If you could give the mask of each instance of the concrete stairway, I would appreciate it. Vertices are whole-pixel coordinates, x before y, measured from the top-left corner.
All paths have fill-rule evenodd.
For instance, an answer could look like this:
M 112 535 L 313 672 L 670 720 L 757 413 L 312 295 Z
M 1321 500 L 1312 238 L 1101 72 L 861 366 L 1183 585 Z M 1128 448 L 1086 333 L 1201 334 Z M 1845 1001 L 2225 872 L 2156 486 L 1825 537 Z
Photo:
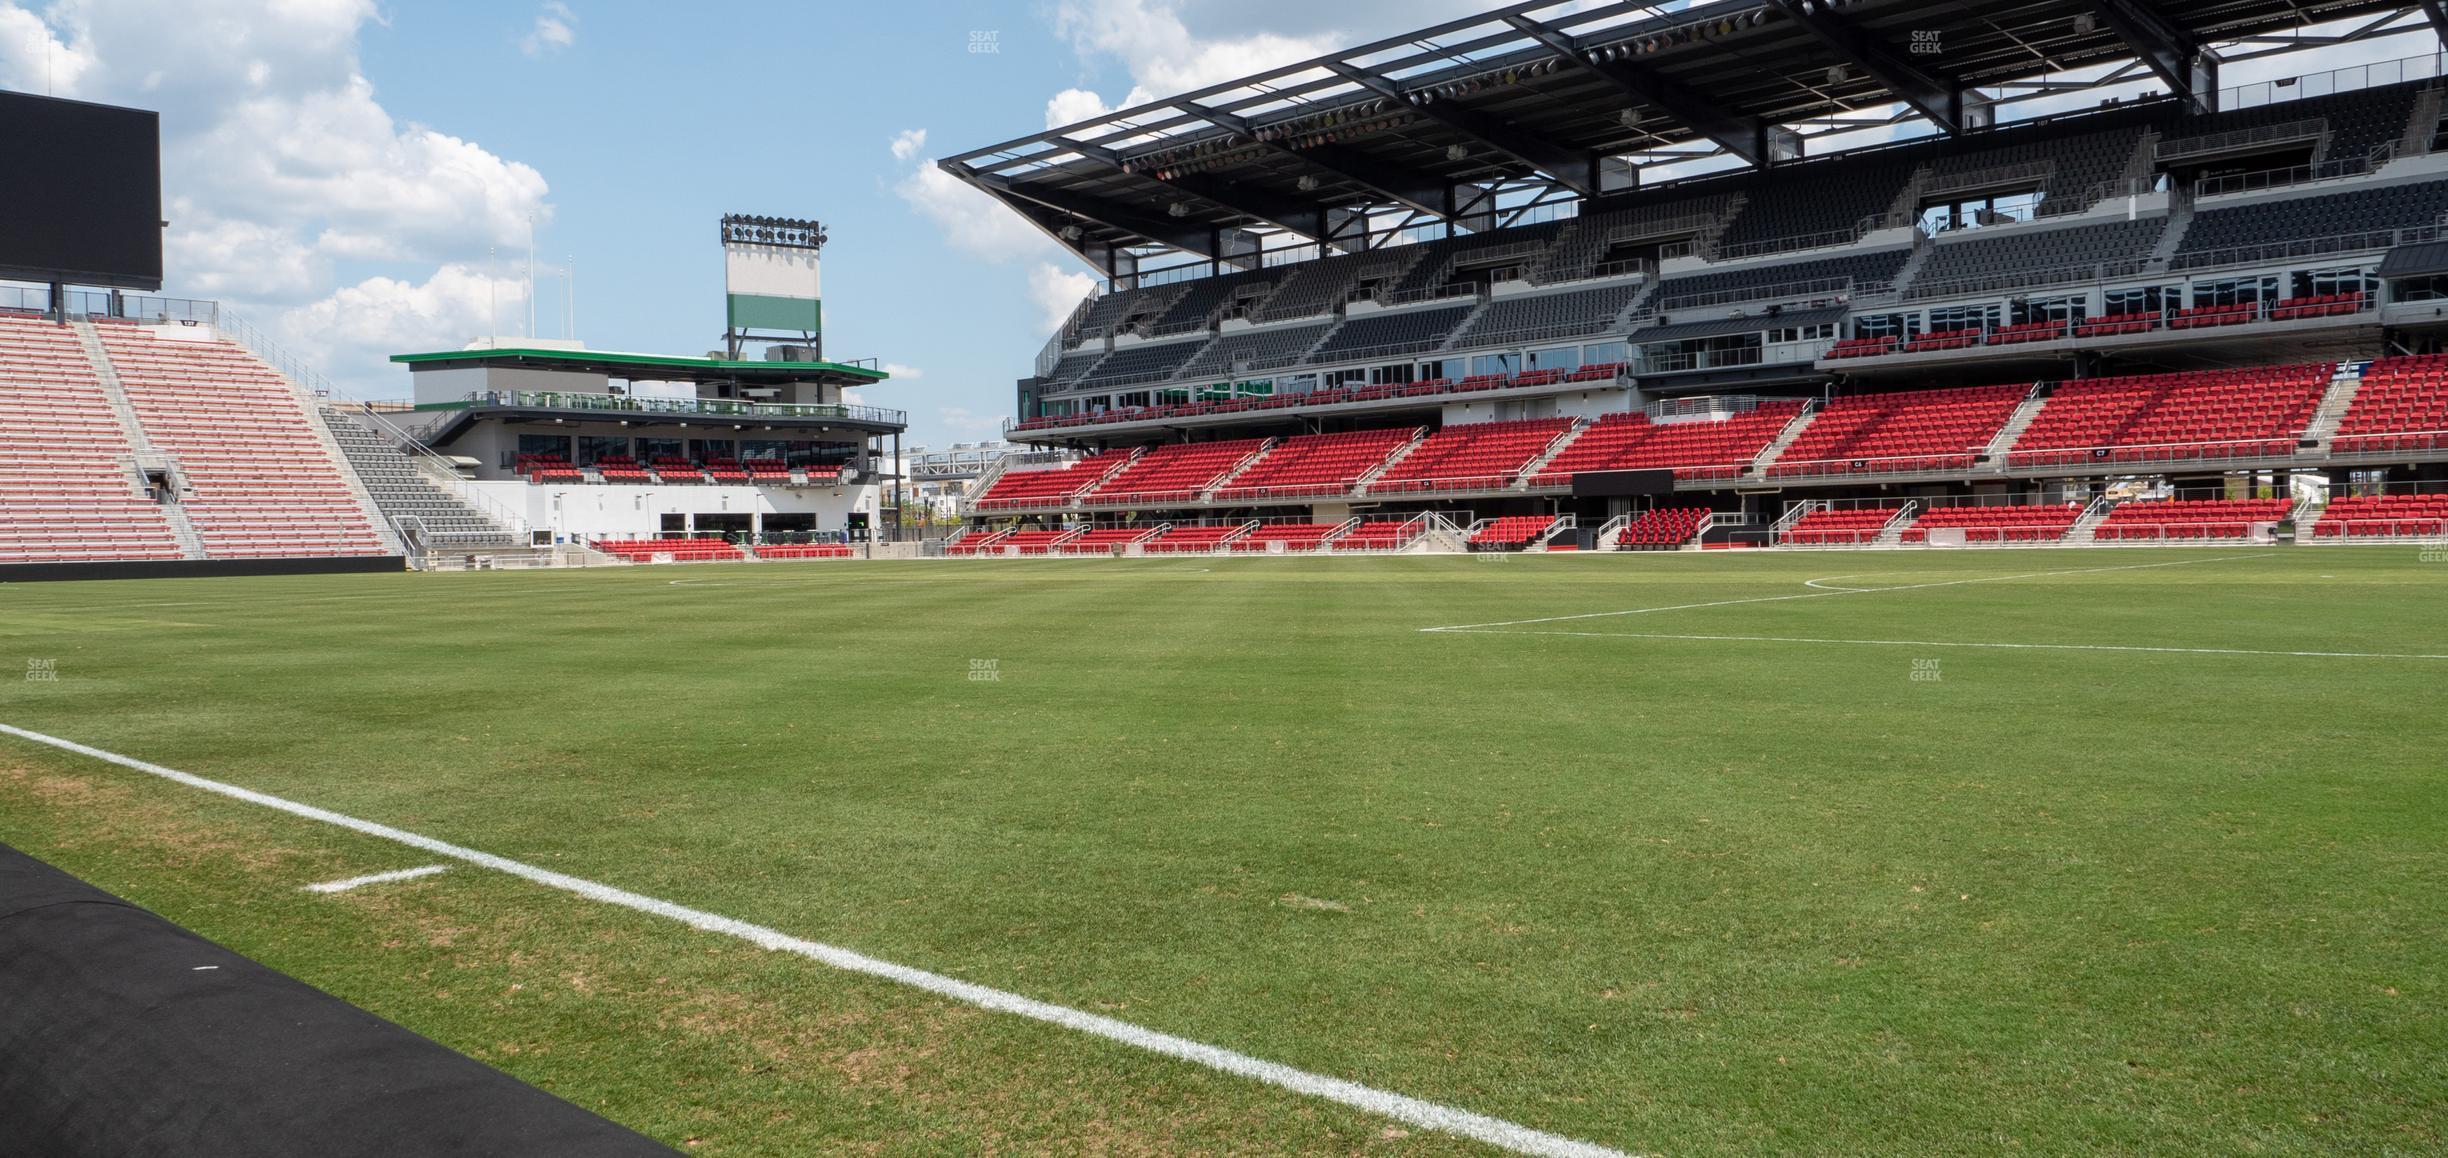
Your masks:
M 1817 402 L 1806 403 L 1805 408 L 1771 441 L 1743 474 L 1746 478 L 1763 478 L 1785 450 L 1789 448 L 1816 416 L 1819 408 Z
M 2363 370 L 2368 366 L 2369 362 L 2349 362 L 2340 364 L 2300 441 L 2310 445 L 2300 448 L 2321 455 L 2326 454 L 2339 425 L 2358 393 Z
M 2037 417 L 2045 403 L 2049 392 L 2046 384 L 2036 384 L 1993 439 L 1984 449 L 1977 463 L 1995 471 L 2004 469 L 2007 455 L 2021 435 Z
M 170 480 L 174 486 L 183 486 L 175 459 L 158 451 L 151 443 L 141 421 L 137 415 L 92 322 L 76 322 L 70 325 L 134 454 L 127 467 L 131 485 L 140 494 L 146 489 L 145 473 L 154 472 Z M 157 504 L 185 559 L 201 559 L 207 557 L 201 538 L 184 508 L 177 501 Z
M 323 424 L 370 499 L 392 525 L 414 531 L 421 542 L 410 546 L 431 550 L 494 550 L 524 546 L 518 535 L 437 485 L 390 439 L 335 406 L 318 407 Z

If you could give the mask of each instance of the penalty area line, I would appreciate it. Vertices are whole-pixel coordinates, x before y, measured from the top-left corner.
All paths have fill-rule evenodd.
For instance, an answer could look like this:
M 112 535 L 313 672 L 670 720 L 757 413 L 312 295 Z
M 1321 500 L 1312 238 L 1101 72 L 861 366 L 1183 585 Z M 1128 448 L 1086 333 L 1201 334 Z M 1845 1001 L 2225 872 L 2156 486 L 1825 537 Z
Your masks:
M 1512 1152 L 1544 1158 L 1626 1158 L 1621 1151 L 1453 1107 L 1307 1071 L 1126 1022 L 875 958 L 850 950 L 441 841 L 437 839 L 170 768 L 0 722 L 0 733 L 123 767 L 200 790 L 404 845 L 609 905 L 648 914 L 846 971 L 896 982 L 947 999 L 1050 1024 L 1432 1130 L 1477 1140 Z

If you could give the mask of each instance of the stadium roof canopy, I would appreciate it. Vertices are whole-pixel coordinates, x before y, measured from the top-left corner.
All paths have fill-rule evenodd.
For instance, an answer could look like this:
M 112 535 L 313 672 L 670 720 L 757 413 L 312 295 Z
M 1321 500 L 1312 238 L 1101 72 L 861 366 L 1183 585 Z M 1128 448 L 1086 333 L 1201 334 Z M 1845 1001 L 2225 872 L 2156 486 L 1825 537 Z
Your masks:
M 1298 235 L 1353 249 L 1366 243 L 1372 215 L 1402 212 L 1403 227 L 1433 222 L 1504 223 L 1541 204 L 1627 189 L 1641 166 L 1729 157 L 1757 166 L 1779 155 L 1779 135 L 1809 139 L 1919 121 L 1941 133 L 1961 132 L 2004 105 L 2141 82 L 2206 105 L 2216 101 L 2217 65 L 2448 24 L 2441 0 L 1728 0 L 1667 11 L 1665 4 L 1531 0 L 944 159 L 941 168 L 995 197 L 1109 276 L 1133 272 L 1133 254 L 1170 250 L 1216 259 L 1247 254 L 1249 233 Z M 2341 21 L 2361 22 L 2323 37 L 2302 30 Z
M 392 355 L 390 360 L 416 370 L 450 368 L 518 368 L 599 374 L 629 380 L 756 384 L 819 382 L 853 387 L 883 382 L 890 374 L 874 367 L 823 361 L 735 361 L 711 358 L 579 350 L 508 347 L 487 347 L 449 351 Z

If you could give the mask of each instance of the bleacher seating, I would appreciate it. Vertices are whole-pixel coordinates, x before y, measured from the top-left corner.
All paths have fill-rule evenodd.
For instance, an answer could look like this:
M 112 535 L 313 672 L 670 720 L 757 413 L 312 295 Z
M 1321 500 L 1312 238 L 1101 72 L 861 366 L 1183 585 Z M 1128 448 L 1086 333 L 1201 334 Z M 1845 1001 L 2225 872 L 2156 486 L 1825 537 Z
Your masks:
M 2247 247 L 2300 242 L 2440 223 L 2448 198 L 2448 181 L 2423 181 L 2355 189 L 2333 189 L 2314 194 L 2252 201 L 2198 212 L 2185 233 L 2172 267 L 2179 269 L 2222 262 L 2222 252 Z
M 1331 548 L 1338 551 L 1395 550 L 1408 545 L 1410 524 L 1408 520 L 1374 520 L 1365 522 L 1331 541 Z
M 1327 314 L 1363 281 L 1388 278 L 1418 256 L 1407 246 L 1388 250 L 1331 256 L 1295 265 L 1281 283 L 1252 313 L 1252 322 L 1278 322 Z
M 1836 399 L 1819 412 L 1768 470 L 1771 477 L 1966 469 L 2001 429 L 2028 392 L 2027 386 L 2010 385 L 1848 396 Z
M 702 467 L 692 460 L 673 456 L 655 456 L 650 462 L 651 469 L 659 482 L 664 485 L 695 484 L 705 483 L 707 477 Z M 539 478 L 534 481 L 544 482 L 549 480 Z
M 1181 367 L 1179 378 L 1188 379 L 1238 374 L 1244 370 L 1255 371 L 1291 366 L 1333 326 L 1332 321 L 1311 324 L 1261 329 L 1226 334 L 1205 345 L 1196 356 Z
M 946 556 L 969 556 L 999 553 L 1001 544 L 1013 534 L 1010 528 L 983 533 L 969 533 L 947 543 L 945 550 Z
M 1686 545 L 1699 535 L 1713 513 L 1709 508 L 1654 508 L 1633 519 L 1619 533 L 1616 544 L 1617 550 L 1670 550 Z
M 144 495 L 134 470 L 132 445 L 73 331 L 36 320 L 0 316 L 0 563 L 67 563 L 176 559 L 183 554 L 159 505 Z
M 633 457 L 626 455 L 614 455 L 598 458 L 592 466 L 600 478 L 607 484 L 651 484 L 654 477 Z
M 1769 262 L 1736 269 L 1692 274 L 1663 280 L 1652 303 L 1661 310 L 1698 309 L 1750 300 L 1803 297 L 1835 296 L 1850 287 L 1891 282 L 1911 255 L 1908 247 L 1797 262 Z
M 1011 469 L 995 480 L 993 484 L 976 498 L 973 505 L 977 510 L 1001 510 L 1064 504 L 1123 465 L 1133 452 L 1109 451 L 1057 467 L 1045 469 Z
M 1592 276 L 1621 237 L 1626 242 L 1650 242 L 1687 236 L 1683 223 L 1704 219 L 1710 222 L 1696 231 L 1703 237 L 1722 232 L 1736 194 L 1722 188 L 1714 192 L 1619 208 L 1594 208 L 1585 204 L 1581 213 L 1561 230 L 1543 263 L 1537 267 L 1533 280 L 1541 284 L 1558 284 Z
M 1437 349 L 1476 306 L 1455 305 L 1358 315 L 1351 317 L 1309 357 L 1318 363 L 1351 356 L 1388 357 Z
M 1529 516 L 1507 516 L 1494 519 L 1470 535 L 1468 542 L 1471 547 L 1496 549 L 1518 549 L 1545 534 L 1558 521 L 1553 515 L 1533 515 Z
M 1784 532 L 1780 542 L 1790 545 L 1865 545 L 1875 541 L 1888 523 L 1896 517 L 1901 508 L 1885 507 L 1860 507 L 1843 509 L 1823 508 L 1811 511 Z
M 2448 355 L 2437 354 L 2376 360 L 2364 369 L 2352 404 L 2340 422 L 2331 444 L 2334 453 L 2353 454 L 2436 450 L 2448 446 Z
M 737 460 L 725 458 L 714 458 L 707 461 L 705 465 L 707 474 L 716 485 L 748 485 L 753 480 Z
M 1235 543 L 1247 524 L 1243 523 L 1181 525 L 1169 526 L 1161 536 L 1144 544 L 1143 551 L 1150 554 L 1206 554 L 1229 542 Z
M 2259 320 L 2260 303 L 2247 301 L 2208 304 L 2175 310 L 2169 313 L 2166 324 L 2169 329 L 2185 330 L 2247 324 Z
M 1554 418 L 1466 424 L 1448 427 L 1426 439 L 1369 485 L 1369 494 L 1386 494 L 1495 489 L 1505 486 L 1560 436 L 1573 428 L 1572 419 Z
M 2363 538 L 2407 538 L 2436 539 L 2448 537 L 2448 493 L 2350 496 L 2332 498 L 2313 528 L 2314 539 Z
M 2155 313 L 2134 311 L 2122 313 L 2111 313 L 2088 319 L 2076 325 L 2074 331 L 2076 338 L 2086 338 L 2144 333 L 2159 328 L 2162 319 Z
M 1084 382 L 1121 384 L 1158 381 L 1169 378 L 1206 345 L 1205 338 L 1193 337 L 1118 348 L 1098 365 Z
M 1279 443 L 1215 493 L 1218 500 L 1346 495 L 1358 479 L 1384 462 L 1419 434 L 1415 428 L 1399 427 L 1354 432 L 1298 436 Z
M 752 548 L 756 557 L 765 560 L 794 560 L 851 558 L 856 556 L 856 549 L 845 543 L 805 543 L 801 544 L 768 544 Z
M 1174 444 L 1153 448 L 1080 497 L 1083 505 L 1137 504 L 1144 505 L 1191 501 L 1213 486 L 1266 444 L 1264 439 L 1245 439 L 1220 442 Z
M 2030 542 L 2054 542 L 2062 539 L 2084 513 L 2079 505 L 2008 505 L 1970 504 L 1927 508 L 1902 532 L 1901 541 L 1907 544 L 1926 544 L 1933 529 L 1960 529 L 1967 543 Z
M 2053 215 L 2077 212 L 2092 205 L 2104 187 L 2123 175 L 2149 122 L 2162 109 L 2146 108 L 2017 127 L 2015 135 L 2004 142 L 1975 135 L 1932 142 L 1930 147 L 1939 154 L 1929 165 L 1934 178 L 1943 185 L 1944 178 L 1996 171 L 2009 166 L 2044 163 L 2046 171 L 2038 183 L 2041 211 Z
M 1833 346 L 1825 357 L 1832 360 L 1883 355 L 1896 352 L 1900 341 L 1897 335 L 1881 335 L 1842 339 Z
M 540 485 L 560 485 L 581 483 L 585 481 L 583 473 L 561 455 L 534 455 L 520 454 L 514 460 L 514 470 L 532 483 Z
M 1190 285 L 1177 283 L 1104 294 L 1096 299 L 1076 327 L 1066 337 L 1065 345 L 1077 345 L 1087 342 L 1099 342 L 1126 328 L 1152 326 L 1159 315 L 1189 292 Z
M 660 558 L 677 563 L 738 561 L 746 558 L 746 554 L 736 545 L 719 538 L 658 538 L 654 539 L 597 539 L 591 545 L 597 550 L 628 562 L 641 564 L 656 562 Z
M 2127 502 L 2114 507 L 2095 530 L 2094 539 L 2101 542 L 2239 540 L 2249 538 L 2254 525 L 2282 521 L 2289 515 L 2289 502 L 2284 499 L 2254 499 L 2246 500 L 2180 500 Z
M 2021 227 L 1992 234 L 1987 230 L 1975 230 L 1960 239 L 1939 241 L 1913 280 L 1912 296 L 1925 296 L 1955 290 L 2047 285 L 2138 271 L 2160 240 L 2168 218 L 2157 216 L 2061 228 Z
M 1153 533 L 1153 527 L 1126 527 L 1094 528 L 1064 541 L 1057 547 L 1057 553 L 1067 555 L 1111 555 L 1118 548 L 1141 539 Z
M 1281 274 L 1273 269 L 1225 274 L 1189 282 L 1170 307 L 1143 325 L 1145 330 L 1161 334 L 1180 331 L 1180 327 L 1202 325 L 1212 320 L 1222 310 L 1243 300 L 1260 297 Z M 1098 372 L 1101 377 L 1107 372 L 1101 368 Z
M 1511 340 L 1533 341 L 1556 336 L 1572 336 L 1598 333 L 1609 329 L 1613 319 L 1627 308 L 1642 288 L 1636 284 L 1614 284 L 1585 289 L 1544 294 L 1513 295 L 1495 298 L 1451 343 L 1456 349 Z
M 2270 319 L 2280 321 L 2319 317 L 2352 315 L 2363 311 L 2369 304 L 2365 294 L 2360 291 L 2313 295 L 2282 300 L 2272 304 L 2269 310 Z
M 1032 529 L 1013 531 L 1002 538 L 994 547 L 997 552 L 1014 551 L 1023 556 L 1035 555 L 1040 556 L 1052 554 L 1063 543 L 1080 532 L 1072 530 L 1054 530 Z
M 1792 238 L 1855 230 L 1865 219 L 1884 214 L 1912 176 L 1920 160 L 1917 150 L 1898 150 L 1779 168 L 1769 178 L 1742 182 L 1748 201 L 1719 238 L 1722 247 L 1756 246 Z
M 2291 456 L 2329 383 L 2335 365 L 2320 364 L 2199 371 L 2096 379 L 2058 384 L 2008 454 L 2008 465 L 2019 468 L 2096 462 L 2144 462 Z
M 1643 414 L 1602 421 L 1586 432 L 1533 478 L 1532 486 L 1567 486 L 1574 471 L 1672 469 L 1677 480 L 1730 479 L 1740 474 L 1802 412 L 1803 401 L 1769 401 L 1726 418 L 1650 423 Z M 1603 432 L 1615 445 L 1603 455 L 1595 445 L 1588 456 L 1567 464 L 1581 441 L 1600 433 L 1612 422 L 1632 423 L 1628 428 Z
M 1322 544 L 1340 528 L 1340 524 L 1320 523 L 1280 524 L 1262 524 L 1248 534 L 1230 541 L 1229 549 L 1237 553 L 1268 553 L 1271 544 L 1280 542 L 1287 553 L 1313 552 L 1320 549 Z
M 371 513 L 298 392 L 269 367 L 227 339 L 165 340 L 132 325 L 97 326 L 107 356 L 154 450 L 174 457 L 189 491 L 180 503 L 210 558 L 320 557 L 381 555 L 388 550 Z

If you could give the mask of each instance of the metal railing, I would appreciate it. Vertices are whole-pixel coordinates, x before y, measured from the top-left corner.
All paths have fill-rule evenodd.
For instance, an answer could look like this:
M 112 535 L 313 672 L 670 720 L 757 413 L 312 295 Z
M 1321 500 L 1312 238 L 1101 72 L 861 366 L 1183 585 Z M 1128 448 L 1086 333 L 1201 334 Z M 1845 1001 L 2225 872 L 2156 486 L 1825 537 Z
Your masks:
M 460 476 L 456 464 L 438 454 L 369 404 L 332 400 L 325 403 L 388 441 L 403 454 L 437 487 L 521 539 L 532 538 L 532 527 L 525 515 L 495 500 Z
M 2170 271 L 2200 270 L 2386 249 L 2400 245 L 2440 240 L 2444 225 L 2433 224 L 2389 230 L 2369 231 L 2177 254 L 2171 262 Z
M 1932 177 L 1921 190 L 1924 198 L 1996 185 L 2033 180 L 2045 180 L 2054 170 L 2054 160 L 2043 159 L 2034 161 L 2014 162 Z
M 2337 159 L 2318 163 L 2204 178 L 2194 184 L 2194 194 L 2197 198 L 2279 188 L 2341 178 L 2369 175 L 2394 157 L 2395 143 L 2384 143 L 2365 157 Z
M 1655 307 L 1658 313 L 1754 301 L 1764 303 L 1798 298 L 1848 294 L 1856 287 L 1855 279 L 1848 277 L 1832 277 L 1756 286 L 1738 287 L 1721 291 L 1683 295 L 1664 299 Z
M 2339 68 L 2330 71 L 2228 88 L 2219 92 L 2216 108 L 2232 111 L 2448 75 L 2448 53 L 2438 52 Z
M 2156 145 L 2155 156 L 2160 163 L 2209 155 L 2237 148 L 2323 136 L 2329 129 L 2327 118 L 2303 118 L 2274 124 L 2247 127 L 2180 138 L 2163 139 Z
M 724 417 L 836 418 L 906 425 L 906 411 L 859 405 L 772 403 L 725 399 L 662 398 L 553 391 L 471 391 L 456 410 L 474 406 L 514 406 L 627 414 L 658 414 Z
M 1733 245 L 1706 245 L 1698 247 L 1697 255 L 1713 262 L 1726 262 L 1761 256 L 1853 244 L 1864 236 L 1865 232 L 1859 225 L 1855 227 L 1796 234 Z
M 2076 196 L 2045 197 L 2032 211 L 2032 220 L 2043 220 L 2084 213 L 2113 198 L 2138 197 L 2160 192 L 2165 177 L 2155 175 L 2123 177 L 2097 183 Z
M 2133 277 L 2145 272 L 2150 264 L 2148 257 L 2117 261 L 2093 263 L 2027 271 L 2010 271 L 1929 281 L 1916 280 L 1904 293 L 1906 300 L 1923 300 L 1940 297 L 1992 292 L 2005 289 L 2093 283 Z
M 1382 293 L 1372 296 L 1362 293 L 1350 300 L 1375 300 L 1379 305 L 1393 306 L 1477 295 L 1477 287 L 1470 283 L 1453 283 L 1444 285 L 1404 291 Z

